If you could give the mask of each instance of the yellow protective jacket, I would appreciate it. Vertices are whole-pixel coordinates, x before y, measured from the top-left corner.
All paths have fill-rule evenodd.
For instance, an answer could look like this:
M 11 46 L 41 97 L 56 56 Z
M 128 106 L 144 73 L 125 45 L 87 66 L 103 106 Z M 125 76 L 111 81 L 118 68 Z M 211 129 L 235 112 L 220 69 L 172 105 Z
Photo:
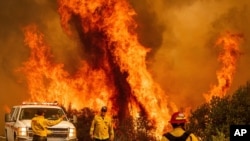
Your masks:
M 44 118 L 44 116 L 37 116 L 33 118 L 31 122 L 31 126 L 33 133 L 34 134 L 40 136 L 46 137 L 47 135 L 51 133 L 52 132 L 48 130 L 47 127 L 49 127 L 55 125 L 59 123 L 64 119 L 60 118 L 56 120 L 49 120 Z
M 177 137 L 182 136 L 182 134 L 186 131 L 184 130 L 180 127 L 178 127 L 174 129 L 170 132 L 173 136 Z M 188 141 L 199 141 L 197 137 L 193 134 L 191 132 L 190 136 L 185 140 Z M 164 136 L 163 135 L 161 141 L 170 141 Z
M 90 136 L 93 136 L 94 138 L 102 140 L 103 139 L 108 139 L 113 140 L 114 136 L 114 132 L 112 124 L 112 120 L 108 116 L 104 116 L 104 119 L 102 116 L 98 115 L 96 115 L 93 120 L 91 125 L 90 132 Z

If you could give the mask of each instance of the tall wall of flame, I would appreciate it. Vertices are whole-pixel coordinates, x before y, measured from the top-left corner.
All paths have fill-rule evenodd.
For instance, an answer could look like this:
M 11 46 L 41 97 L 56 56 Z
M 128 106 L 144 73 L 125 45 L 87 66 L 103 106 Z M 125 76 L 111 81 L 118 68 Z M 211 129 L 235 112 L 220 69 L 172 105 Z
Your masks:
M 3 113 L 8 112 L 12 105 L 19 104 L 30 97 L 35 98 L 30 95 L 31 90 L 26 83 L 26 76 L 33 76 L 38 79 L 43 79 L 44 82 L 33 79 L 28 79 L 28 83 L 33 87 L 32 93 L 36 94 L 40 97 L 43 88 L 45 94 L 54 93 L 50 97 L 54 99 L 62 98 L 63 103 L 75 102 L 78 108 L 88 105 L 92 105 L 98 109 L 97 103 L 112 105 L 118 105 L 118 99 L 124 99 L 125 94 L 116 94 L 124 92 L 118 91 L 124 89 L 132 91 L 131 87 L 127 80 L 128 74 L 118 66 L 109 70 L 102 70 L 100 64 L 105 62 L 111 66 L 115 66 L 111 63 L 116 61 L 105 61 L 95 60 L 94 51 L 87 48 L 87 34 L 83 36 L 85 34 L 79 21 L 80 16 L 72 11 L 68 12 L 73 15 L 69 23 L 69 28 L 62 31 L 62 27 L 58 12 L 58 5 L 57 1 L 49 0 L 31 0 L 13 1 L 9 0 L 0 2 L 0 15 L 1 19 L 0 24 L 1 29 L 0 36 L 1 49 L 0 54 L 0 93 L 1 121 L 0 126 L 4 124 L 4 117 Z M 177 108 L 184 107 L 190 107 L 194 108 L 205 101 L 203 93 L 211 90 L 210 85 L 217 87 L 217 83 L 219 76 L 216 72 L 223 70 L 218 61 L 218 49 L 213 47 L 220 33 L 227 30 L 237 31 L 233 33 L 243 33 L 246 39 L 240 48 L 242 54 L 239 58 L 233 74 L 230 83 L 220 83 L 223 84 L 231 84 L 226 87 L 227 93 L 231 93 L 250 79 L 248 67 L 250 58 L 249 52 L 249 40 L 246 40 L 250 37 L 249 22 L 250 5 L 248 0 L 237 1 L 233 0 L 208 1 L 186 0 L 157 0 L 153 1 L 137 0 L 130 0 L 131 7 L 137 12 L 133 17 L 138 25 L 135 32 L 139 34 L 138 39 L 143 46 L 151 48 L 146 57 L 147 69 L 156 81 L 167 94 L 169 102 L 173 102 Z M 29 41 L 27 33 L 33 33 L 29 35 L 42 35 L 39 39 L 43 48 L 30 48 Z M 29 55 L 35 53 L 35 51 L 47 54 L 36 64 L 28 63 L 27 60 L 32 60 Z M 27 62 L 22 66 L 34 66 L 29 69 L 30 75 L 14 71 L 21 66 L 23 62 Z M 25 30 L 26 42 L 24 45 L 24 36 L 22 27 L 35 22 L 39 30 L 34 30 L 31 27 Z M 135 98 L 131 95 L 133 105 L 140 105 Z M 91 97 L 90 93 L 103 98 L 94 100 Z M 126 100 L 120 100 L 120 105 L 116 107 L 122 108 Z M 110 77 L 106 72 L 112 72 L 116 79 Z M 51 67 L 43 67 L 42 62 L 46 62 Z M 92 65 L 100 61 L 99 69 Z M 65 30 L 73 32 L 68 34 L 71 38 L 65 34 Z M 108 104 L 103 102 L 113 98 Z M 70 96 L 61 94 L 67 92 Z M 35 88 L 36 83 L 41 86 Z M 97 86 L 102 89 L 93 89 Z M 135 106 L 134 109 L 143 109 Z M 100 54 L 108 54 L 106 53 L 100 52 Z M 125 105 L 123 109 L 128 109 Z M 110 92 L 114 95 L 109 96 Z M 43 73 L 48 71 L 51 73 Z M 87 103 L 79 101 L 87 101 Z M 104 58 L 108 58 L 101 55 Z
M 46 42 L 43 35 L 34 25 L 28 26 L 24 29 L 25 33 L 25 43 L 31 50 L 31 54 L 29 59 L 20 70 L 25 73 L 28 80 L 28 86 L 32 101 L 50 101 L 54 100 L 62 104 L 66 107 L 70 105 L 74 108 L 79 109 L 83 107 L 90 107 L 97 110 L 104 105 L 108 105 L 112 114 L 116 114 L 121 122 L 129 116 L 137 118 L 141 112 L 146 113 L 150 121 L 155 124 L 156 129 L 156 133 L 160 135 L 165 125 L 165 119 L 169 118 L 168 104 L 167 98 L 157 83 L 155 83 L 150 73 L 148 72 L 146 62 L 146 56 L 149 50 L 140 44 L 137 38 L 136 30 L 136 24 L 132 18 L 136 14 L 126 1 L 75 1 L 59 0 L 59 11 L 61 19 L 61 25 L 72 40 L 76 40 L 80 43 L 78 44 L 86 54 L 86 59 L 82 59 L 79 69 L 73 75 L 64 70 L 63 64 L 55 63 L 53 57 L 50 47 Z

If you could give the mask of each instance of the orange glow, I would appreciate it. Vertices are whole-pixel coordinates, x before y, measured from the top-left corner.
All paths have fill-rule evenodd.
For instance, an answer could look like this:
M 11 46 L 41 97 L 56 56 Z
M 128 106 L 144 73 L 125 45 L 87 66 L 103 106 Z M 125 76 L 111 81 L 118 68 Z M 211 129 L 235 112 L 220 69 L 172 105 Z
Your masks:
M 146 57 L 150 50 L 139 43 L 136 31 L 137 25 L 133 18 L 136 14 L 135 12 L 126 0 L 90 0 L 86 1 L 72 0 L 58 0 L 58 12 L 60 16 L 61 25 L 65 33 L 71 38 L 80 43 L 78 45 L 85 53 L 80 62 L 80 65 L 74 73 L 70 73 L 64 68 L 64 64 L 56 62 L 50 47 L 46 42 L 44 36 L 35 25 L 28 26 L 24 29 L 25 39 L 25 44 L 30 50 L 30 55 L 28 59 L 19 70 L 24 73 L 27 80 L 27 86 L 29 91 L 30 97 L 29 101 L 44 102 L 52 102 L 56 101 L 67 109 L 70 105 L 74 109 L 80 110 L 85 107 L 89 107 L 97 111 L 105 104 L 109 108 L 108 112 L 121 121 L 131 116 L 135 119 L 139 117 L 141 113 L 145 113 L 148 119 L 154 124 L 155 130 L 150 133 L 156 136 L 157 138 L 162 136 L 163 132 L 169 130 L 168 120 L 170 119 L 170 112 L 183 111 L 188 117 L 191 106 L 180 110 L 173 102 L 168 100 L 168 96 L 153 79 L 147 68 Z M 219 61 L 223 66 L 217 73 L 218 85 L 212 87 L 208 94 L 204 94 L 207 101 L 211 100 L 212 96 L 224 96 L 231 85 L 232 81 L 232 77 L 236 68 L 236 62 L 239 56 L 239 40 L 242 36 L 227 33 L 216 41 L 216 46 L 223 47 L 219 57 Z
M 235 73 L 236 68 L 236 64 L 238 59 L 240 55 L 239 46 L 241 38 L 242 40 L 242 35 L 234 34 L 230 33 L 226 33 L 226 34 L 222 36 L 217 40 L 216 45 L 217 46 L 222 48 L 221 52 L 220 52 L 218 60 L 221 64 L 221 67 L 219 71 L 217 71 L 217 76 L 218 84 L 213 86 L 209 92 L 209 93 L 203 95 L 208 103 L 212 98 L 214 96 L 222 97 L 225 96 L 232 83 L 233 78 L 233 74 Z
M 136 119 L 142 110 L 148 115 L 148 119 L 154 123 L 156 130 L 152 133 L 158 137 L 162 135 L 163 130 L 168 123 L 168 119 L 170 118 L 168 106 L 175 107 L 174 103 L 168 103 L 166 94 L 162 90 L 154 81 L 151 75 L 147 70 L 146 61 L 146 55 L 150 50 L 144 47 L 138 42 L 137 35 L 135 31 L 137 25 L 133 19 L 135 12 L 125 0 L 113 1 L 115 0 L 92 0 L 86 1 L 70 0 L 58 0 L 59 6 L 58 12 L 61 18 L 61 24 L 66 33 L 70 36 L 74 36 L 75 32 L 83 33 L 85 36 L 81 38 L 82 43 L 84 47 L 89 49 L 89 59 L 81 61 L 81 66 L 75 74 L 70 74 L 64 70 L 64 65 L 55 63 L 49 45 L 45 42 L 43 34 L 39 32 L 36 26 L 32 25 L 25 28 L 25 44 L 30 48 L 31 52 L 29 59 L 19 70 L 25 73 L 31 98 L 30 101 L 49 102 L 56 101 L 66 107 L 70 105 L 76 109 L 80 109 L 84 107 L 90 107 L 98 111 L 102 105 L 106 105 L 112 109 L 111 113 L 117 115 L 120 121 L 131 115 Z M 74 22 L 81 25 L 81 30 L 73 31 Z
M 31 54 L 29 60 L 24 63 L 24 67 L 20 68 L 20 71 L 23 71 L 26 75 L 28 83 L 29 91 L 31 97 L 30 101 L 47 102 L 51 102 L 56 101 L 66 106 L 72 105 L 72 108 L 78 109 L 87 106 L 91 106 L 95 108 L 99 108 L 103 105 L 108 105 L 107 101 L 111 97 L 107 94 L 112 93 L 112 87 L 107 87 L 106 83 L 107 79 L 104 74 L 103 70 L 90 70 L 87 65 L 83 60 L 82 66 L 79 70 L 74 76 L 70 76 L 63 68 L 63 64 L 57 64 L 53 63 L 53 57 L 50 50 L 48 45 L 45 42 L 43 38 L 43 34 L 40 33 L 34 25 L 25 28 L 25 42 L 31 50 Z M 95 95 L 96 99 L 91 99 L 91 94 Z M 97 87 L 99 89 L 94 89 Z
M 4 110 L 6 113 L 10 113 L 11 111 L 10 107 L 6 105 L 4 105 Z

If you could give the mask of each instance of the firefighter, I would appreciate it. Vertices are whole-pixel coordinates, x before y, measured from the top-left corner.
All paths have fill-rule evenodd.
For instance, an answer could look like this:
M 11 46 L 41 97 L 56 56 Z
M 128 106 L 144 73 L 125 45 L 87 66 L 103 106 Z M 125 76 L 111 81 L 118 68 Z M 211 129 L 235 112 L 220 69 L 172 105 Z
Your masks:
M 185 131 L 185 125 L 187 121 L 184 114 L 181 112 L 177 112 L 173 114 L 170 121 L 169 121 L 173 128 L 173 130 L 164 134 L 162 137 L 161 141 L 176 141 L 174 140 L 183 141 L 199 141 L 197 137 L 192 133 L 187 131 Z
M 45 119 L 44 115 L 45 113 L 45 111 L 41 109 L 38 109 L 36 116 L 32 118 L 31 125 L 31 126 L 33 133 L 33 140 L 31 141 L 47 141 L 47 135 L 51 133 L 52 132 L 47 129 L 47 127 L 49 127 L 55 125 L 59 123 L 64 119 L 65 115 L 63 115 L 59 118 L 56 120 L 51 120 Z
M 106 115 L 107 111 L 107 107 L 105 106 L 104 105 L 101 109 L 101 110 L 100 114 L 96 115 L 95 116 L 92 122 L 90 130 L 90 136 L 92 140 L 97 141 L 113 141 L 114 137 L 114 132 L 112 124 L 112 121 L 110 117 Z

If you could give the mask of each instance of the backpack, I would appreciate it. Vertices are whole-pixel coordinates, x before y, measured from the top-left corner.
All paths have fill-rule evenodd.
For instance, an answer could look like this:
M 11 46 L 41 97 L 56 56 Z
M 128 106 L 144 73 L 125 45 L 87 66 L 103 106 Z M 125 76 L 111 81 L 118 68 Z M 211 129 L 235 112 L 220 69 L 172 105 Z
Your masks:
M 162 136 L 165 136 L 168 140 L 173 141 L 186 141 L 186 139 L 190 136 L 191 137 L 190 134 L 192 133 L 188 132 L 184 132 L 182 136 L 178 137 L 176 137 L 169 133 L 166 133 Z M 192 141 L 192 138 L 190 138 L 191 139 Z

